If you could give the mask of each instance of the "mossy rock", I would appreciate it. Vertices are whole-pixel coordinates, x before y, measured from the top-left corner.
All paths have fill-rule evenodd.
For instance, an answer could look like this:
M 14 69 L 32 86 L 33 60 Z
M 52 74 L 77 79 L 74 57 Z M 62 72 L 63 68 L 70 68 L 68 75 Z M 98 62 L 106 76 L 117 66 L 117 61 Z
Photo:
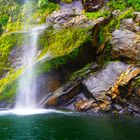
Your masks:
M 11 61 L 9 61 L 9 56 L 11 52 L 14 48 L 19 47 L 21 46 L 24 35 L 23 33 L 17 32 L 18 33 L 3 34 L 0 38 L 0 63 L 1 61 L 0 66 L 0 75 L 2 75 L 6 73 L 12 69 L 11 65 Z
M 92 35 L 91 28 L 85 28 L 85 29 L 74 27 L 72 28 L 65 29 L 59 30 L 55 30 L 51 32 L 47 31 L 48 32 L 49 32 L 47 36 L 48 42 L 49 43 L 45 45 L 44 48 L 41 48 L 42 53 L 40 55 L 38 59 L 37 66 L 37 71 L 38 75 L 40 73 L 49 71 L 51 69 L 60 67 L 63 65 L 71 65 L 73 69 L 74 66 L 77 62 L 78 61 L 82 63 L 88 59 L 85 58 L 80 60 L 78 57 L 79 56 L 83 56 L 84 51 L 86 56 L 86 52 L 90 54 L 89 49 L 92 45 Z M 42 58 L 48 53 L 50 53 L 52 58 L 49 60 L 42 60 Z M 90 56 L 93 58 L 94 57 L 94 53 Z M 92 52 L 90 49 L 91 53 L 92 53 L 93 49 Z M 87 58 L 89 58 L 88 55 Z
M 38 50 L 42 53 L 36 58 L 36 62 L 34 66 L 35 68 L 35 75 L 32 75 L 38 78 L 41 74 L 46 73 L 48 73 L 53 70 L 55 69 L 56 70 L 61 71 L 66 68 L 67 69 L 69 69 L 70 73 L 71 73 L 79 69 L 88 63 L 94 60 L 94 51 L 91 46 L 92 38 L 91 28 L 81 29 L 83 28 L 77 28 L 73 27 L 73 28 L 58 30 L 59 31 L 53 30 L 47 30 L 39 37 L 38 42 Z M 21 69 L 14 71 L 16 70 L 11 70 L 6 76 L 1 79 L 0 80 L 0 102 L 5 102 L 5 101 L 9 103 L 13 101 L 15 98 L 15 93 L 17 92 L 18 80 L 24 69 L 25 68 L 21 68 Z M 4 36 L 7 36 L 11 39 L 10 37 L 18 37 L 12 42 L 10 41 L 6 44 L 10 46 L 5 50 L 8 51 L 6 62 L 7 61 L 8 63 L 8 57 L 11 50 L 15 47 L 20 46 L 23 42 L 22 43 L 23 36 L 17 36 L 17 34 L 8 34 Z M 51 59 L 43 59 L 43 58 L 47 53 L 51 53 L 52 56 Z M 7 39 L 6 37 L 4 38 Z M 21 39 L 18 38 L 20 37 Z M 10 68 L 10 63 L 9 66 Z

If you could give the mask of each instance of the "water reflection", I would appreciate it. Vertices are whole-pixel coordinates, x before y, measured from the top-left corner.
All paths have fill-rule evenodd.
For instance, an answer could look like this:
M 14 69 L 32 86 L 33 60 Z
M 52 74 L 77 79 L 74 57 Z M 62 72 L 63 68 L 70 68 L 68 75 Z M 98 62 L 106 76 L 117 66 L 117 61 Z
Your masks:
M 49 113 L 51 114 L 41 114 L 29 116 L 16 116 L 12 115 L 6 116 L 0 116 L 0 139 L 3 140 L 139 140 L 140 138 L 140 133 L 139 135 L 140 127 L 140 119 L 126 118 L 121 119 L 119 118 L 113 118 L 109 116 L 105 117 L 99 117 L 91 116 L 89 117 L 81 115 L 67 114 Z

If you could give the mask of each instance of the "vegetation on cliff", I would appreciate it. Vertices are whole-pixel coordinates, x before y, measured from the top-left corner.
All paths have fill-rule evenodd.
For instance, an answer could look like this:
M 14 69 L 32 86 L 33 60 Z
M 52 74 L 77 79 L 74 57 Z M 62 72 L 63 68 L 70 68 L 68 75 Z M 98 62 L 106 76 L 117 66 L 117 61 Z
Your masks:
M 74 61 L 80 52 L 80 50 L 85 43 L 91 41 L 91 28 L 86 28 L 84 29 L 75 27 L 71 28 L 55 31 L 57 30 L 45 30 L 43 34 L 39 37 L 38 42 L 38 49 L 40 50 L 40 54 L 38 56 L 37 61 L 36 76 L 49 71 L 52 69 L 54 69 L 66 64 L 69 60 L 69 62 Z M 0 79 L 0 83 L 4 83 L 0 85 L 0 89 L 1 99 L 4 99 L 12 96 L 15 91 L 16 93 L 16 89 L 15 89 L 18 78 L 22 71 L 22 67 L 18 70 L 13 70 L 15 69 L 11 67 L 11 64 L 9 60 L 9 55 L 11 51 L 13 48 L 17 49 L 18 47 L 22 47 L 23 39 L 23 38 L 26 33 L 20 33 L 16 32 L 14 33 L 6 34 L 2 35 L 0 39 L 1 43 L 1 50 L 2 54 L 0 57 L 1 62 L 2 60 L 1 67 L 1 75 L 8 73 L 7 75 Z M 43 60 L 43 64 L 41 60 L 48 52 L 50 54 L 52 58 L 49 60 L 45 59 Z
M 5 0 L 1 0 L 0 3 L 0 33 L 2 33 L 4 31 L 8 32 L 11 31 L 20 30 L 23 28 L 23 24 L 26 20 L 26 22 L 31 22 L 32 24 L 39 23 L 44 23 L 46 19 L 46 16 L 55 10 L 59 8 L 59 7 L 57 4 L 50 2 L 47 0 L 32 0 L 28 2 L 25 5 L 23 1 L 14 0 L 10 0 L 6 1 Z

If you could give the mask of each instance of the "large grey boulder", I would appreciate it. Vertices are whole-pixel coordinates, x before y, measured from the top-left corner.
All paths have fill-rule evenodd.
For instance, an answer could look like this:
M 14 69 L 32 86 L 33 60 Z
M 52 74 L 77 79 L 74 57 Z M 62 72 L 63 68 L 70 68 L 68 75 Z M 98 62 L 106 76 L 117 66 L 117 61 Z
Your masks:
M 135 63 L 138 63 L 140 59 L 140 35 L 137 34 L 128 30 L 115 30 L 112 34 L 113 38 L 112 36 L 111 42 L 112 50 L 111 54 L 113 59 L 119 59 L 117 58 L 121 59 Z
M 114 84 L 117 79 L 121 74 L 124 71 L 128 68 L 128 65 L 122 62 L 112 62 L 108 64 L 104 67 L 104 68 L 97 72 L 93 74 L 92 74 L 86 79 L 82 82 L 87 88 L 88 90 L 98 102 L 100 100 L 105 100 L 109 101 L 111 99 L 106 95 L 107 93 Z

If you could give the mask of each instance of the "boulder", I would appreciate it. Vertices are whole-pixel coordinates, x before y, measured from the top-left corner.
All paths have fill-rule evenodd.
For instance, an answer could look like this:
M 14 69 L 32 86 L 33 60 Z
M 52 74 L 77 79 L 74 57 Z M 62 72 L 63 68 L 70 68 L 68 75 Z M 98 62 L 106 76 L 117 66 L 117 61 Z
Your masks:
M 129 30 L 133 32 L 140 32 L 140 26 L 131 18 L 127 18 L 129 19 L 124 19 L 122 25 L 122 27 Z
M 43 97 L 40 101 L 38 105 L 41 106 L 48 107 L 52 107 L 62 109 L 66 109 L 74 111 L 83 112 L 96 113 L 105 112 L 109 112 L 121 114 L 127 114 L 138 115 L 140 111 L 139 98 L 140 100 L 139 93 L 139 89 L 134 92 L 133 92 L 132 88 L 130 84 L 134 77 L 135 78 L 140 72 L 140 68 L 134 67 L 128 64 L 122 63 L 124 62 L 111 62 L 107 64 L 101 69 L 100 70 L 93 73 L 91 73 L 84 79 L 76 79 L 67 83 L 59 88 L 59 89 Z M 116 94 L 115 96 L 113 95 Z
M 129 60 L 129 62 L 138 63 L 140 59 L 140 35 L 137 34 L 128 30 L 115 30 L 112 34 L 111 44 L 112 48 L 112 50 L 111 55 L 113 59 L 123 59 L 123 60 L 128 62 Z
M 48 96 L 48 95 L 41 100 L 40 101 L 38 105 L 41 106 L 48 106 L 59 107 L 63 106 L 64 108 L 65 104 L 67 106 L 68 104 L 67 103 L 77 95 L 80 93 L 80 89 L 81 87 L 80 82 L 71 82 L 69 83 L 68 83 L 61 87 L 53 93 Z
M 70 4 L 63 3 L 59 3 L 60 5 L 60 10 L 56 11 L 55 11 L 50 15 L 46 18 L 46 22 L 50 25 L 54 27 L 56 29 L 57 29 L 61 28 L 64 24 L 68 22 L 75 17 L 80 16 L 82 12 L 83 8 L 80 0 L 76 1 L 78 0 L 74 1 Z
M 38 106 L 44 106 L 59 107 L 65 108 L 71 110 L 77 110 L 77 109 L 75 104 L 80 101 L 85 101 L 93 97 L 92 96 L 89 92 L 88 94 L 87 90 L 82 85 L 81 83 L 82 77 L 78 76 L 76 77 L 71 81 L 70 81 L 63 85 L 61 87 L 54 91 L 50 92 L 50 94 L 46 94 L 46 96 L 42 96 L 42 99 L 40 99 Z M 86 72 L 82 75 L 86 75 L 92 71 L 97 69 L 98 65 L 97 64 L 93 64 L 89 69 L 90 70 L 84 71 Z
M 82 12 L 83 8 L 81 0 L 74 0 L 70 3 L 62 3 L 64 2 L 59 3 L 61 11 L 62 10 L 67 11 L 71 11 L 76 10 L 74 11 L 80 14 Z
M 68 11 L 58 10 L 60 11 L 56 11 L 52 13 L 49 17 L 47 17 L 46 21 L 48 24 L 56 29 L 61 29 L 62 27 L 66 27 L 64 28 L 72 26 L 85 27 L 93 26 L 93 25 L 97 23 L 93 20 L 88 19 L 85 15 L 79 14 L 73 10 L 74 11 Z
M 140 12 L 134 12 L 134 21 L 139 24 L 140 27 Z
M 91 94 L 92 100 L 92 102 L 88 100 L 89 101 L 81 101 L 77 104 L 78 110 L 81 109 L 92 108 L 92 110 L 101 111 L 107 111 L 114 112 L 114 108 L 118 113 L 122 112 L 122 111 L 124 107 L 126 111 L 130 113 L 128 107 L 127 109 L 128 104 L 130 106 L 131 104 L 131 108 L 135 113 L 140 112 L 140 105 L 136 104 L 138 103 L 138 94 L 140 93 L 135 94 L 133 93 L 134 89 L 132 88 L 130 84 L 133 78 L 135 78 L 140 72 L 140 68 L 134 67 L 130 65 L 126 64 L 122 62 L 111 62 L 105 66 L 99 71 L 95 73 L 89 75 L 89 77 L 82 81 L 83 86 L 85 86 L 87 91 L 88 91 L 88 95 Z M 134 95 L 134 98 L 133 96 L 131 95 Z M 137 95 L 137 99 L 136 97 Z M 94 102 L 93 100 L 94 98 Z M 96 103 L 96 107 L 95 105 Z
M 111 99 L 110 98 L 107 94 L 110 89 L 117 79 L 121 74 L 122 72 L 128 68 L 128 65 L 122 62 L 112 62 L 108 64 L 102 69 L 100 71 L 90 75 L 89 77 L 82 82 L 84 86 L 86 86 L 88 90 L 93 96 L 97 101 L 105 101 L 110 102 Z

